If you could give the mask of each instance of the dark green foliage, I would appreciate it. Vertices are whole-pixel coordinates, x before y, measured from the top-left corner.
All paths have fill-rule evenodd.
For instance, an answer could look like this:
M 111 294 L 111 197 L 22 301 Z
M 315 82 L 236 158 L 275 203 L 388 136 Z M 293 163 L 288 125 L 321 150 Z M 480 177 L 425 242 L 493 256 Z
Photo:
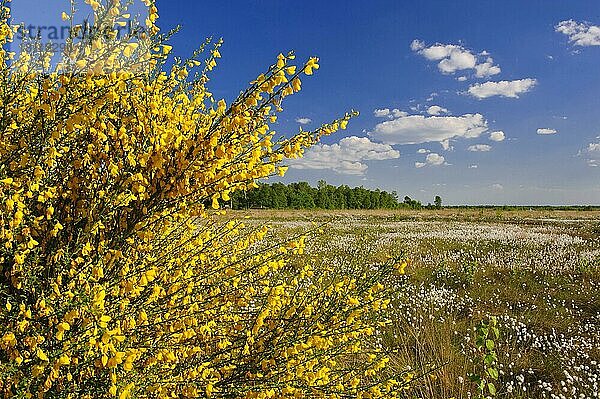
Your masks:
M 408 196 L 405 196 L 404 201 L 405 206 L 406 206 L 413 209 L 421 209 L 422 207 L 422 203 L 419 201 L 412 199 Z
M 413 200 L 409 204 L 400 203 L 396 192 L 388 192 L 380 190 L 370 190 L 361 186 L 352 188 L 346 185 L 335 187 L 321 180 L 316 187 L 311 187 L 307 182 L 292 183 L 288 185 L 280 183 L 267 184 L 261 183 L 258 188 L 245 192 L 235 192 L 232 198 L 230 206 L 235 209 L 261 208 L 276 209 L 393 209 L 406 207 L 421 208 L 421 203 Z

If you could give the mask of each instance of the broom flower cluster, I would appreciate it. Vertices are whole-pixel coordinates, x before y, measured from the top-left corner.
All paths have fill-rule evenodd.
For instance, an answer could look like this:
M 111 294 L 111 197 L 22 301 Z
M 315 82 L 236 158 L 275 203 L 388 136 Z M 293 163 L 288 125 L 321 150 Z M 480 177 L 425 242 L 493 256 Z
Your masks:
M 221 41 L 206 41 L 189 60 L 166 63 L 172 50 L 157 25 L 158 9 L 148 0 L 147 37 L 115 40 L 116 35 L 103 35 L 72 43 L 59 64 L 51 68 L 47 60 L 24 53 L 15 59 L 5 48 L 15 35 L 6 1 L 2 1 L 0 14 L 0 331 L 0 396 L 20 398 L 366 398 L 395 397 L 407 384 L 384 376 L 389 357 L 371 339 L 386 322 L 384 313 L 390 294 L 380 282 L 393 272 L 393 261 L 365 274 L 342 276 L 333 269 L 316 269 L 304 251 L 306 235 L 275 243 L 266 227 L 251 228 L 239 220 L 224 218 L 221 207 L 234 191 L 252 189 L 258 179 L 285 173 L 284 159 L 298 157 L 323 136 L 345 128 L 353 113 L 313 130 L 278 139 L 274 128 L 284 98 L 301 90 L 301 78 L 320 68 L 316 57 L 296 66 L 294 53 L 282 54 L 229 105 L 208 90 L 209 75 L 219 61 Z M 117 29 L 126 9 L 118 0 L 103 1 L 88 1 L 103 30 Z

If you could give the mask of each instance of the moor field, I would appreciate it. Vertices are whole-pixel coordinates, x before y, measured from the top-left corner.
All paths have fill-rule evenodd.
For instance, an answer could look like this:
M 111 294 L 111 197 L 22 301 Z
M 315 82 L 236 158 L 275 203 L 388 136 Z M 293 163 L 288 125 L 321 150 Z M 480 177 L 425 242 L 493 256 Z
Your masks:
M 405 370 L 409 367 L 419 377 L 406 393 L 406 398 L 472 398 L 476 387 L 467 376 L 480 373 L 483 363 L 475 344 L 477 323 L 493 316 L 497 317 L 500 336 L 494 344 L 498 359 L 497 398 L 597 398 L 600 381 L 600 211 L 515 211 L 442 209 L 434 211 L 288 211 L 256 210 L 231 212 L 237 217 L 246 217 L 250 224 L 267 224 L 278 239 L 290 237 L 310 230 L 316 233 L 308 242 L 305 256 L 317 263 L 325 263 L 354 272 L 361 267 L 368 271 L 370 266 L 393 256 L 402 255 L 410 259 L 404 275 L 396 275 L 394 301 L 389 310 L 390 326 L 376 343 L 390 353 L 394 367 Z
M 0 399 L 591 399 L 600 397 L 600 203 L 599 62 L 600 32 L 598 0 L 539 2 L 458 2 L 346 1 L 342 2 L 101 0 L 0 1 Z M 443 207 L 449 203 L 591 204 L 571 207 Z M 427 195 L 426 202 L 377 187 Z M 287 102 L 303 90 L 308 95 Z

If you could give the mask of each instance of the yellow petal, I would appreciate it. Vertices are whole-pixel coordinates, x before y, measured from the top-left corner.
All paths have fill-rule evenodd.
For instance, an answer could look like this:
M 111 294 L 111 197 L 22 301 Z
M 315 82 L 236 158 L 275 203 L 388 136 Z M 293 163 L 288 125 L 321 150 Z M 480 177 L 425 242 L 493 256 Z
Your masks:
M 40 360 L 45 361 L 49 361 L 48 357 L 47 356 L 43 351 L 42 349 L 38 347 L 36 353 L 37 356 Z
M 123 51 L 123 53 L 126 57 L 130 57 L 135 49 L 137 49 L 138 45 L 137 43 L 129 43 L 125 48 Z
M 70 326 L 67 322 L 63 322 L 61 323 L 60 323 L 58 327 L 59 327 L 59 329 L 66 331 L 70 330 Z

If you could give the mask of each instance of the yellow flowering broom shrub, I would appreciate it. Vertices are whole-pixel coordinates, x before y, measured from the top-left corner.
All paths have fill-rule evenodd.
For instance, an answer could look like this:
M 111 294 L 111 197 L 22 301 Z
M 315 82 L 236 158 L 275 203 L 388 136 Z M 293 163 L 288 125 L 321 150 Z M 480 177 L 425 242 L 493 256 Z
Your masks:
M 156 26 L 157 8 L 150 2 L 144 35 L 117 40 L 109 34 L 72 42 L 60 64 L 50 67 L 50 54 L 22 54 L 14 60 L 7 47 L 15 32 L 4 0 L 0 18 L 0 394 L 8 398 L 194 398 L 364 398 L 395 397 L 407 382 L 393 380 L 385 370 L 388 358 L 377 342 L 377 330 L 384 325 L 388 294 L 381 283 L 392 272 L 392 262 L 348 275 L 326 267 L 313 268 L 310 258 L 303 254 L 304 235 L 283 243 L 269 239 L 267 229 L 245 227 L 242 221 L 226 219 L 217 210 L 233 191 L 253 188 L 255 180 L 286 171 L 280 164 L 287 157 L 296 157 L 321 137 L 346 126 L 352 114 L 312 131 L 277 140 L 273 126 L 283 98 L 300 90 L 300 77 L 319 69 L 316 57 L 298 67 L 292 65 L 294 54 L 282 55 L 231 104 L 215 100 L 207 87 L 208 77 L 219 56 L 219 43 L 206 42 L 190 60 L 167 64 L 170 48 Z M 111 29 L 119 23 L 126 9 L 117 0 L 104 3 L 89 1 L 98 22 Z

